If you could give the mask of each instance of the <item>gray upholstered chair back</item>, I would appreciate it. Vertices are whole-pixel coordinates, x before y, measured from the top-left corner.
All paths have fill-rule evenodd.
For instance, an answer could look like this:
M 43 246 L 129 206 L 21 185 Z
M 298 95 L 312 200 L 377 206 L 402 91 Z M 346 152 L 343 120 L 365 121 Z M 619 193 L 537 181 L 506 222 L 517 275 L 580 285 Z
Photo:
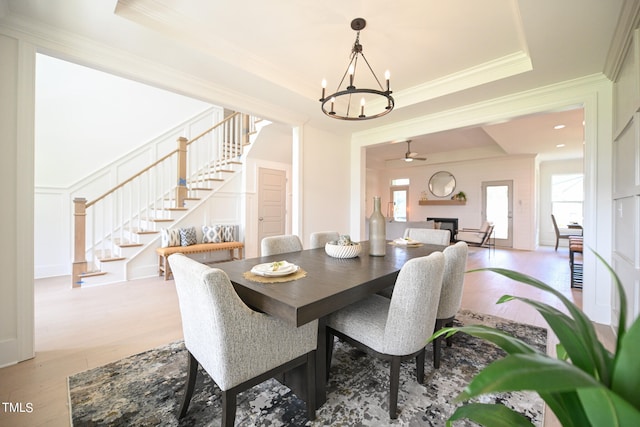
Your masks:
M 424 347 L 428 339 L 433 333 L 443 280 L 444 268 L 444 255 L 440 252 L 435 252 L 425 257 L 415 258 L 407 261 L 401 270 L 397 278 L 391 300 L 384 335 L 383 353 L 394 355 L 406 355 L 417 351 Z
M 209 374 L 221 390 L 227 390 L 290 360 L 317 349 L 317 320 L 297 328 L 269 315 L 256 312 L 247 307 L 236 293 L 228 277 L 224 271 L 204 265 L 181 254 L 175 254 L 168 257 L 174 276 L 182 320 L 185 346 Z
M 445 263 L 442 289 L 437 314 L 437 319 L 446 319 L 455 316 L 460 308 L 462 298 L 463 288 L 468 252 L 468 245 L 462 241 L 448 247 L 443 251 Z
M 437 229 L 419 228 L 407 228 L 404 233 L 404 237 L 408 237 L 412 239 L 426 244 L 449 245 L 450 241 L 450 231 L 448 230 Z
M 278 236 L 272 236 L 263 238 L 261 242 L 261 255 L 264 256 L 300 251 L 303 249 L 302 243 L 297 235 L 282 235 Z
M 337 241 L 340 237 L 338 232 L 332 231 L 324 231 L 318 232 L 311 233 L 310 238 L 310 249 L 324 247 L 327 242 L 333 241 Z

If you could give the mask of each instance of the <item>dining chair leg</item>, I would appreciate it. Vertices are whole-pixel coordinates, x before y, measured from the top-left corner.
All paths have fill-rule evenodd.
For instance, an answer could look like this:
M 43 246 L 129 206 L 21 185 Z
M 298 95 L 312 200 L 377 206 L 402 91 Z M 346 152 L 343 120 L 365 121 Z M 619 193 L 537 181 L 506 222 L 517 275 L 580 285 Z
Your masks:
M 420 385 L 424 383 L 424 368 L 426 353 L 425 349 L 424 347 L 416 357 L 416 377 L 417 381 Z
M 179 419 L 183 418 L 186 414 L 194 391 L 198 369 L 199 363 L 196 359 L 190 352 L 186 352 L 188 353 L 188 368 L 187 381 L 183 398 L 178 417 Z
M 401 358 L 400 356 L 392 356 L 390 364 L 390 384 L 389 407 L 389 413 L 390 419 L 397 419 L 397 407 L 399 387 L 399 381 Z
M 334 346 L 334 335 L 332 334 L 327 330 L 326 333 L 326 356 L 325 354 L 326 360 L 326 381 L 330 380 L 329 379 L 329 375 Z
M 233 427 L 235 423 L 236 407 L 236 391 L 227 390 L 222 392 L 222 427 Z
M 442 336 L 433 341 L 433 360 L 434 368 L 437 369 L 440 367 L 441 348 L 441 344 Z M 434 333 L 438 331 L 444 327 L 443 319 L 436 319 L 434 330 Z
M 446 338 L 446 343 L 447 347 L 452 347 L 452 344 L 453 336 L 450 336 Z M 448 327 L 452 327 L 454 326 L 453 321 L 453 319 L 452 319 L 443 326 Z
M 316 401 L 315 397 L 316 393 L 316 376 L 315 372 L 316 356 L 316 351 L 312 351 L 307 354 L 306 369 L 307 391 L 307 415 L 309 420 L 315 420 L 316 412 Z

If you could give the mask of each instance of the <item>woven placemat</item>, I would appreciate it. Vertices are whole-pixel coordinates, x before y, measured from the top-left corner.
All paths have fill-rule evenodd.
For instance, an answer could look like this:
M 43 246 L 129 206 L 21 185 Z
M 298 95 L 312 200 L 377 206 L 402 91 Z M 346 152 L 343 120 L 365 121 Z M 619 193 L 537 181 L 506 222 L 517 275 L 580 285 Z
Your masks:
M 268 277 L 256 275 L 248 271 L 243 274 L 244 278 L 255 282 L 262 283 L 281 283 L 296 280 L 307 276 L 307 272 L 300 267 L 296 272 L 289 275 L 276 277 Z
M 387 244 L 394 246 L 410 248 L 423 246 L 424 245 L 423 243 L 407 244 L 397 244 L 392 241 Z

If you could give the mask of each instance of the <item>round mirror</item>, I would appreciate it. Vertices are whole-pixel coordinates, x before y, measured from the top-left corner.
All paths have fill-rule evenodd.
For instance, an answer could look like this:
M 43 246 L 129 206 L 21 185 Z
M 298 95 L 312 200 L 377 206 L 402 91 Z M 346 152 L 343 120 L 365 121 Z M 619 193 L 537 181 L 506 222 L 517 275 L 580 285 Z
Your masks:
M 429 186 L 430 192 L 434 195 L 438 197 L 447 197 L 453 194 L 455 189 L 456 185 L 455 177 L 450 173 L 445 171 L 441 171 L 432 175 L 429 181 Z

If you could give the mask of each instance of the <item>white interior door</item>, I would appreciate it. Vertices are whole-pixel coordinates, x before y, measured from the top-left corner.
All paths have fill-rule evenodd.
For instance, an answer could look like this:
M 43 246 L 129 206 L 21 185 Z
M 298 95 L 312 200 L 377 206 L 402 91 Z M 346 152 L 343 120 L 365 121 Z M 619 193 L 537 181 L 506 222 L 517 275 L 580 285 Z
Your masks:
M 494 236 L 496 246 L 509 248 L 513 247 L 513 188 L 513 181 L 510 180 L 506 181 L 482 182 L 483 206 L 483 221 L 494 222 Z
M 286 234 L 286 171 L 264 168 L 259 168 L 258 185 L 258 252 L 260 255 L 260 243 L 264 237 Z

